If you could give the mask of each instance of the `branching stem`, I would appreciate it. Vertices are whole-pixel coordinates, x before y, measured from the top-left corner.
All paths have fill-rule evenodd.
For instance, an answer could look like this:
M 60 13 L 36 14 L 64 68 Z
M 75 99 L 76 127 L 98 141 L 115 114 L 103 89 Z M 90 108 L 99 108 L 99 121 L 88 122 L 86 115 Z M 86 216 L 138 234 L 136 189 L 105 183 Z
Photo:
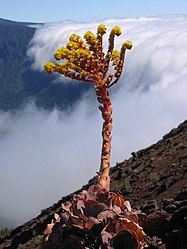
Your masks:
M 105 84 L 104 86 L 96 88 L 96 93 L 98 100 L 101 105 L 99 106 L 100 112 L 101 110 L 103 121 L 104 119 L 102 130 L 102 140 L 103 138 L 102 145 L 101 160 L 100 171 L 98 174 L 98 184 L 99 184 L 101 188 L 107 189 L 109 192 L 110 186 L 110 178 L 109 174 L 110 168 L 110 161 L 111 143 L 112 135 L 111 137 L 112 127 L 112 106 L 109 95 L 108 88 Z

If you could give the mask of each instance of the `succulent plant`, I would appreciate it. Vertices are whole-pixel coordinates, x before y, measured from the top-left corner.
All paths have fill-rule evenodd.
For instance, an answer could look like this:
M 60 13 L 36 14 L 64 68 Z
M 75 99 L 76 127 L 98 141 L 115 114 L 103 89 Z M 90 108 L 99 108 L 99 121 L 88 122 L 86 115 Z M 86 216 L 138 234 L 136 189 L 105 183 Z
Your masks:
M 103 140 L 101 156 L 101 163 L 100 170 L 98 174 L 98 184 L 103 188 L 110 190 L 110 179 L 109 175 L 110 165 L 111 137 L 112 127 L 112 105 L 108 90 L 111 86 L 118 82 L 122 72 L 126 49 L 131 49 L 132 45 L 132 41 L 125 41 L 122 46 L 120 51 L 114 49 L 114 37 L 121 35 L 122 31 L 119 26 L 115 26 L 111 31 L 109 37 L 109 44 L 106 56 L 103 50 L 103 36 L 106 32 L 106 26 L 102 24 L 98 26 L 96 35 L 89 31 L 85 33 L 84 37 L 85 41 L 81 39 L 80 35 L 73 34 L 70 36 L 69 41 L 66 45 L 66 47 L 59 48 L 54 54 L 54 58 L 57 60 L 65 60 L 60 64 L 53 62 L 49 62 L 44 65 L 45 69 L 48 74 L 52 74 L 53 72 L 57 72 L 67 77 L 88 83 L 93 83 L 96 93 L 97 99 L 99 103 L 99 110 L 101 111 L 103 120 L 102 136 Z M 114 74 L 108 73 L 109 69 L 112 65 L 114 72 Z
M 121 243 L 126 245 L 122 248 L 142 248 L 142 242 L 145 235 L 142 228 L 138 225 L 138 219 L 139 211 L 132 210 L 129 201 L 124 201 L 123 197 L 111 192 L 100 188 L 99 185 L 92 185 L 89 189 L 74 197 L 72 201 L 62 204 L 62 209 L 59 214 L 55 214 L 51 224 L 48 224 L 45 234 L 46 234 L 45 240 L 47 241 L 44 248 L 53 248 L 52 245 L 62 240 L 64 231 L 67 230 L 75 235 L 84 232 L 82 238 L 91 238 L 89 243 L 84 239 L 85 248 L 94 248 L 105 249 L 120 248 Z M 61 231 L 58 235 L 55 233 L 55 229 Z
M 42 249 L 55 248 L 81 248 L 116 249 L 120 248 L 133 249 L 144 248 L 144 233 L 138 222 L 139 211 L 132 210 L 129 201 L 124 201 L 123 197 L 110 191 L 110 178 L 109 174 L 110 168 L 111 137 L 112 127 L 112 105 L 108 91 L 110 87 L 117 83 L 122 73 L 126 50 L 132 48 L 132 42 L 126 41 L 123 43 L 120 51 L 114 49 L 114 38 L 122 33 L 121 28 L 116 26 L 110 31 L 108 49 L 105 55 L 103 48 L 103 36 L 106 32 L 106 26 L 102 24 L 98 26 L 96 35 L 89 31 L 85 33 L 83 41 L 79 35 L 72 34 L 66 46 L 58 49 L 54 54 L 55 60 L 65 60 L 60 64 L 53 62 L 49 62 L 44 65 L 46 72 L 50 74 L 54 72 L 62 74 L 66 77 L 88 83 L 93 83 L 103 120 L 102 136 L 103 140 L 101 156 L 101 164 L 96 183 L 78 195 L 74 196 L 72 201 L 62 204 L 62 208 L 60 212 L 54 215 L 54 219 L 47 227 L 45 233 L 45 241 L 42 246 Z M 113 67 L 114 74 L 108 72 L 110 67 Z

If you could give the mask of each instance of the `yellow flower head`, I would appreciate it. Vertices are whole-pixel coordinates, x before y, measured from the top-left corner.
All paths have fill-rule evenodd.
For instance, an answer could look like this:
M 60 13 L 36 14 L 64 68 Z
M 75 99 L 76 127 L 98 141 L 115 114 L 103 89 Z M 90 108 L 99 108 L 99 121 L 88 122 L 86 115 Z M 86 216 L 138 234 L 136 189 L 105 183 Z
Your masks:
M 123 45 L 125 48 L 130 49 L 132 48 L 133 44 L 131 41 L 125 41 L 125 43 Z
M 112 53 L 112 60 L 116 60 L 115 61 L 119 59 L 120 56 L 120 52 L 118 50 L 114 50 Z
M 78 42 L 81 38 L 79 35 L 73 34 L 69 37 L 69 41 L 74 42 Z
M 111 33 L 113 33 L 117 36 L 120 36 L 122 33 L 122 31 L 120 27 L 119 26 L 115 26 L 114 28 L 113 26 Z
M 55 73 L 56 65 L 54 62 L 49 62 L 44 65 L 45 70 L 48 74 L 52 74 L 54 71 Z
M 74 54 L 74 56 L 78 59 L 82 58 L 86 59 L 90 54 L 89 52 L 84 50 L 85 49 L 77 49 Z
M 96 37 L 92 32 L 89 31 L 85 33 L 84 37 L 88 44 L 95 44 L 97 42 L 97 38 Z
M 103 24 L 101 24 L 99 25 L 97 30 L 98 34 L 102 34 L 101 35 L 105 34 L 107 29 L 105 25 Z
M 68 58 L 69 55 L 71 55 L 71 51 L 69 49 L 62 47 L 63 48 L 59 48 L 54 54 L 54 58 L 57 60 L 60 60 L 66 58 Z
M 66 44 L 66 48 L 68 48 L 70 50 L 75 50 L 79 48 L 80 46 L 80 44 L 76 42 L 70 41 Z

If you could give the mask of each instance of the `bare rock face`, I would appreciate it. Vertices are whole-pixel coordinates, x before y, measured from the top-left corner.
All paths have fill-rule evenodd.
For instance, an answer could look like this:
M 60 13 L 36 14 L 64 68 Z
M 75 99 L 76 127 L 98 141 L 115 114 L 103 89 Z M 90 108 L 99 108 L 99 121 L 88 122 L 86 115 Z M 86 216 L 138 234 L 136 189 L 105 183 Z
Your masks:
M 183 190 L 178 193 L 174 198 L 164 199 L 162 204 L 163 208 L 159 208 L 155 205 L 151 205 L 149 200 L 148 204 L 143 206 L 142 208 L 146 213 L 145 218 L 143 222 L 143 228 L 147 235 L 151 237 L 157 236 L 155 237 L 161 238 L 162 242 L 163 243 L 159 243 L 164 245 L 166 249 L 183 249 L 187 248 L 187 195 L 187 191 Z M 154 202 L 155 204 L 155 199 Z
M 183 249 L 187 248 L 187 191 L 182 191 L 172 200 L 169 201 L 168 205 L 165 206 L 164 209 L 169 211 L 171 215 L 169 222 L 169 230 L 167 231 L 167 235 L 165 232 L 165 240 L 166 248 L 172 249 L 176 248 Z
M 117 163 L 115 167 L 111 168 L 111 190 L 116 193 L 119 192 L 125 199 L 130 201 L 132 206 L 142 210 L 141 225 L 147 234 L 147 241 L 149 241 L 149 249 L 187 249 L 187 187 L 186 183 L 187 175 L 187 120 L 166 135 L 161 140 L 147 148 L 133 153 L 131 158 L 120 163 Z M 63 203 L 70 201 L 75 193 L 64 197 L 51 207 L 43 210 L 39 216 L 13 230 L 9 236 L 4 237 L 0 237 L 0 249 L 8 248 L 13 249 L 19 248 L 20 249 L 39 249 L 43 240 L 44 231 L 48 223 L 50 223 L 55 213 L 59 212 Z M 67 238 L 60 241 L 57 248 L 75 248 L 89 248 L 89 240 L 92 238 L 85 238 L 84 234 L 65 231 L 58 231 L 66 234 L 60 237 Z M 119 235 L 114 241 L 115 248 L 121 248 L 125 240 L 125 236 Z M 80 190 L 76 191 L 76 194 L 87 188 L 94 183 L 94 178 Z M 99 232 L 99 228 L 95 229 Z

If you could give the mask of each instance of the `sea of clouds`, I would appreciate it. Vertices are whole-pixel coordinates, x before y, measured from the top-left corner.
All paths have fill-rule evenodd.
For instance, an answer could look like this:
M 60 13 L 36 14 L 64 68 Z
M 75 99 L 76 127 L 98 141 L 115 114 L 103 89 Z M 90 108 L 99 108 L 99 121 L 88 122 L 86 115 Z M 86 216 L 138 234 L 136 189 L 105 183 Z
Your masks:
M 163 135 L 185 120 L 187 116 L 187 52 L 187 16 L 180 15 L 139 18 L 109 19 L 98 22 L 90 23 L 63 22 L 46 24 L 38 27 L 28 49 L 28 55 L 32 62 L 32 69 L 43 71 L 43 65 L 46 61 L 53 60 L 52 55 L 57 49 L 67 43 L 69 35 L 76 33 L 82 36 L 88 30 L 95 32 L 99 23 L 105 23 L 109 31 L 114 26 L 118 25 L 123 29 L 123 34 L 116 38 L 116 48 L 120 49 L 120 45 L 126 40 L 132 40 L 134 46 L 131 51 L 127 51 L 124 72 L 118 84 L 114 86 L 111 95 L 114 110 L 113 115 L 114 124 L 112 146 L 112 166 L 121 161 L 130 157 L 130 153 L 148 146 L 162 138 Z M 102 119 L 97 108 L 97 103 L 93 97 L 94 91 L 82 96 L 81 100 L 70 113 L 56 111 L 50 112 L 37 109 L 34 104 L 30 104 L 24 109 L 15 114 L 0 111 L 0 181 L 1 185 L 0 192 L 0 213 L 2 217 L 10 219 L 10 223 L 17 225 L 39 214 L 40 210 L 56 202 L 61 197 L 70 193 L 84 185 L 98 171 L 100 162 L 101 134 Z M 107 46 L 108 32 L 105 41 L 105 49 Z M 58 81 L 62 80 L 57 75 Z

